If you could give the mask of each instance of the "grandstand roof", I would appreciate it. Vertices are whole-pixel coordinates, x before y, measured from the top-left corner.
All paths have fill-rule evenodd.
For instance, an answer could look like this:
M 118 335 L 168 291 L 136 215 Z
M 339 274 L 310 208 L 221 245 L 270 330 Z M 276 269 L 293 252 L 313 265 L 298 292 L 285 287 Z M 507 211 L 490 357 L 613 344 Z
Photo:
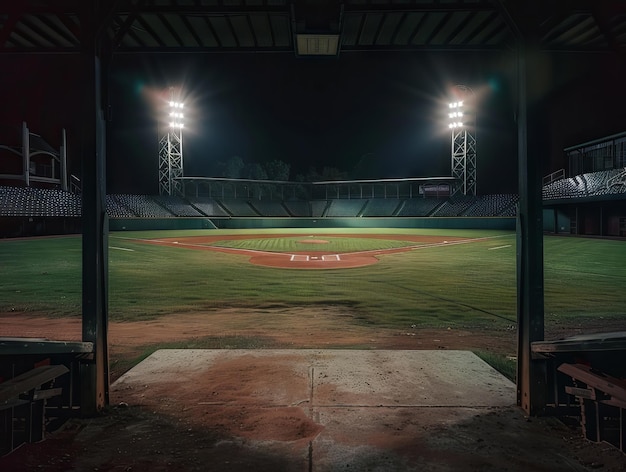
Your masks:
M 99 25 L 85 25 L 81 23 L 82 10 L 89 8 L 93 2 L 81 0 L 22 0 L 18 2 L 2 2 L 0 9 L 0 53 L 66 53 L 80 51 L 82 31 L 91 27 L 102 29 L 113 53 L 180 52 L 284 52 L 298 55 L 321 54 L 335 55 L 355 51 L 426 50 L 509 50 L 515 45 L 516 27 L 533 36 L 542 50 L 582 52 L 615 52 L 626 58 L 626 3 L 618 0 L 572 0 L 567 2 L 532 0 L 521 1 L 505 0 L 241 0 L 126 0 L 100 2 Z

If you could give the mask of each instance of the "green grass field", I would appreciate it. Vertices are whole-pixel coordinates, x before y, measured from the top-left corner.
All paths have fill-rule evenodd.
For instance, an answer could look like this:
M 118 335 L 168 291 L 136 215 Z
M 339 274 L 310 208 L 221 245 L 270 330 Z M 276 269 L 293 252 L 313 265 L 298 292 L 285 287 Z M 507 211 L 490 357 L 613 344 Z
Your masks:
M 516 321 L 516 263 L 515 234 L 493 231 L 370 229 L 294 230 L 287 230 L 130 232 L 112 233 L 109 239 L 109 308 L 111 320 L 126 321 L 154 318 L 167 314 L 227 306 L 340 305 L 350 309 L 359 323 L 384 327 L 406 327 L 412 325 L 434 327 L 507 327 Z M 546 323 L 575 323 L 579 320 L 597 320 L 599 329 L 606 320 L 623 320 L 626 329 L 626 264 L 626 243 L 618 241 L 551 236 L 545 238 L 545 303 Z M 0 241 L 0 312 L 23 311 L 52 316 L 81 316 L 81 241 L 78 236 L 24 240 Z M 346 235 L 366 233 L 378 235 L 375 239 L 325 237 L 343 251 L 356 251 L 416 244 L 384 238 L 386 234 L 437 235 L 478 238 L 473 243 L 422 248 L 382 256 L 377 264 L 360 268 L 332 270 L 296 270 L 261 267 L 249 264 L 246 256 L 178 247 L 163 247 L 137 242 L 131 238 L 158 238 L 208 234 L 224 236 L 223 246 L 265 248 L 274 251 L 291 251 L 301 237 L 278 238 L 283 233 L 320 237 L 340 232 Z M 228 239 L 228 234 L 247 234 L 261 235 L 253 240 L 236 241 Z

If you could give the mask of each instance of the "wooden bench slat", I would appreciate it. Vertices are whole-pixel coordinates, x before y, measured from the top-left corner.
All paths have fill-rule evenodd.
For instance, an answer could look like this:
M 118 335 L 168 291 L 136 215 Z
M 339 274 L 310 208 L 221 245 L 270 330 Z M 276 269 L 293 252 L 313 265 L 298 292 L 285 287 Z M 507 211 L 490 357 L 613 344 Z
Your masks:
M 0 411 L 4 410 L 18 406 L 30 403 L 29 400 L 25 400 L 17 398 L 13 398 L 4 402 L 0 402 Z
M 4 382 L 0 384 L 0 405 L 21 394 L 34 389 L 70 371 L 65 365 L 50 365 L 37 367 Z
M 558 368 L 559 371 L 596 389 L 618 400 L 626 402 L 626 382 L 604 374 L 601 375 L 592 371 L 591 367 L 580 364 L 573 364 L 563 363 Z
M 52 388 L 40 390 L 36 390 L 33 396 L 33 401 L 48 399 L 62 394 L 62 390 L 61 386 L 56 388 Z

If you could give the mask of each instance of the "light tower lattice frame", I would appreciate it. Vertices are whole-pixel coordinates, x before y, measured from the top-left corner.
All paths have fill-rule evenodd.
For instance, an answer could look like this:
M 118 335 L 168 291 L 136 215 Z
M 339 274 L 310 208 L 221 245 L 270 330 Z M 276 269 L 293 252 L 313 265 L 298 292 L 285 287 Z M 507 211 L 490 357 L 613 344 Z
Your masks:
M 456 90 L 461 100 L 449 104 L 449 116 L 450 120 L 449 127 L 451 131 L 451 174 L 456 179 L 452 195 L 461 194 L 475 196 L 477 192 L 477 171 L 476 120 L 473 108 L 473 92 L 469 87 L 457 86 Z
M 183 196 L 184 192 L 182 176 L 184 178 L 183 143 L 183 104 L 172 100 L 168 103 L 169 113 L 169 123 L 165 126 L 159 141 L 159 195 L 172 195 Z

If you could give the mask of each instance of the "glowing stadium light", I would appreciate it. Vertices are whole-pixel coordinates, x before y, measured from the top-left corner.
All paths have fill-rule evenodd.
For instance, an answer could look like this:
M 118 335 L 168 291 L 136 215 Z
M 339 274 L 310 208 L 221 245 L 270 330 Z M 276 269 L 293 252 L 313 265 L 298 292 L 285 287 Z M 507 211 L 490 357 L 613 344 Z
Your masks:
M 452 194 L 461 193 L 467 195 L 476 195 L 476 106 L 474 93 L 469 87 L 461 85 L 455 85 L 452 97 L 455 100 L 448 103 L 448 118 L 447 122 L 451 139 L 451 174 L 457 181 Z M 469 105 L 469 110 L 466 105 L 466 101 Z
M 178 100 L 182 95 L 181 91 L 174 88 L 170 88 L 169 93 L 169 99 L 163 102 L 163 127 L 159 134 L 159 193 L 162 195 L 180 195 L 184 194 L 184 187 L 181 179 L 184 175 L 183 166 L 183 130 L 185 127 L 183 110 L 185 106 L 183 102 Z
M 169 116 L 171 120 L 169 124 L 170 128 L 182 130 L 184 127 L 183 118 L 184 120 L 184 115 L 181 111 L 177 111 L 183 109 L 184 105 L 182 102 L 170 101 L 169 104 L 170 109 Z

